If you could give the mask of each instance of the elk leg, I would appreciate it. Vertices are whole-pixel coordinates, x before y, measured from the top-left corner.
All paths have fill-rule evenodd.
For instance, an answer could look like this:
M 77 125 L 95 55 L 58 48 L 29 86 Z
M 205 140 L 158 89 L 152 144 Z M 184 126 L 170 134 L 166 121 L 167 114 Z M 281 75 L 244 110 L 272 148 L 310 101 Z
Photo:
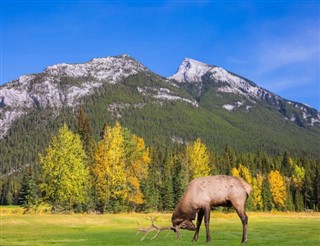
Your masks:
M 243 243 L 247 242 L 247 232 L 248 218 L 244 210 L 245 209 L 239 209 L 235 207 L 235 208 L 240 219 L 242 223 L 243 227 L 243 232 L 242 239 L 241 243 Z
M 248 218 L 245 212 L 244 213 L 244 214 L 241 218 L 241 219 L 243 226 L 243 231 L 242 242 L 240 243 L 243 243 L 247 242 L 247 230 L 248 222 Z
M 192 241 L 194 242 L 198 240 L 199 231 L 202 221 L 204 213 L 202 209 L 200 209 L 197 216 L 197 226 L 196 231 L 195 233 Z
M 209 231 L 210 215 L 210 210 L 211 212 L 210 206 L 209 208 L 205 208 L 204 211 L 204 218 L 206 229 L 206 242 L 210 242 L 211 240 L 210 231 Z

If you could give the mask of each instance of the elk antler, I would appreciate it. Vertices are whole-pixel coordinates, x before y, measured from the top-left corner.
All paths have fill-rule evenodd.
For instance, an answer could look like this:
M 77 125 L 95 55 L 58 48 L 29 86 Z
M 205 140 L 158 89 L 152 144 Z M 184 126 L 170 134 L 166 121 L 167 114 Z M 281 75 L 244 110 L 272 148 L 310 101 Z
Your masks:
M 136 235 L 137 235 L 141 232 L 145 232 L 145 234 L 142 238 L 141 241 L 145 239 L 145 238 L 149 233 L 153 231 L 157 231 L 156 235 L 150 239 L 152 240 L 159 236 L 160 233 L 165 230 L 174 230 L 176 232 L 177 236 L 177 238 L 180 238 L 180 234 L 178 230 L 179 229 L 172 226 L 163 227 L 159 227 L 155 225 L 152 217 L 150 217 L 151 222 L 151 226 L 144 228 L 143 229 L 137 221 L 139 227 L 138 231 Z M 167 237 L 168 233 L 169 235 L 169 231 L 166 236 Z

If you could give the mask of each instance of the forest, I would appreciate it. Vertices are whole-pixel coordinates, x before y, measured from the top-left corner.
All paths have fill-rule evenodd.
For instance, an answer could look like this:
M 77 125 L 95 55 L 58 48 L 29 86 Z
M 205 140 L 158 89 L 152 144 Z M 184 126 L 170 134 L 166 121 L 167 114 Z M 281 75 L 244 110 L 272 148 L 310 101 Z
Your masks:
M 199 138 L 187 143 L 177 143 L 170 145 L 146 146 L 144 139 L 132 133 L 129 129 L 122 126 L 118 121 L 111 125 L 105 124 L 101 131 L 100 138 L 97 142 L 93 136 L 89 117 L 81 107 L 78 113 L 74 129 L 65 123 L 52 138 L 43 151 L 39 152 L 38 161 L 1 176 L 0 191 L 1 206 L 14 204 L 23 206 L 26 212 L 31 211 L 36 211 L 39 206 L 49 206 L 52 212 L 84 212 L 111 213 L 135 211 L 139 212 L 162 211 L 172 211 L 190 181 L 196 177 L 221 174 L 239 176 L 248 182 L 253 188 L 247 203 L 247 209 L 253 211 L 320 211 L 320 164 L 318 159 L 303 155 L 297 156 L 291 156 L 286 150 L 280 155 L 273 155 L 260 151 L 252 153 L 235 151 L 227 145 L 222 153 L 217 153 L 207 148 L 206 143 Z M 216 209 L 229 211 L 225 207 Z M 22 174 L 23 182 L 18 180 Z

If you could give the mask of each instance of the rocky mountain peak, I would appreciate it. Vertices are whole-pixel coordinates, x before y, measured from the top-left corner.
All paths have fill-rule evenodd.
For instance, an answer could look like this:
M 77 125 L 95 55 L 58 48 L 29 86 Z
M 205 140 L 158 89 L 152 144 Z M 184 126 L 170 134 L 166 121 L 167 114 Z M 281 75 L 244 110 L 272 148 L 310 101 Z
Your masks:
M 185 58 L 179 68 L 176 74 L 172 75 L 169 79 L 174 79 L 179 82 L 195 82 L 193 83 L 201 82 L 201 77 L 209 71 L 213 66 L 211 66 L 202 62 L 189 58 Z
M 144 72 L 149 71 L 146 67 L 129 56 L 125 54 L 120 56 L 111 56 L 103 58 L 95 58 L 88 62 L 84 63 L 76 64 L 72 64 L 62 63 L 47 67 L 43 72 L 47 74 L 53 76 L 79 77 L 87 77 L 91 76 L 99 80 L 106 80 L 110 83 L 116 83 L 121 79 L 130 75 L 135 74 L 139 72 Z

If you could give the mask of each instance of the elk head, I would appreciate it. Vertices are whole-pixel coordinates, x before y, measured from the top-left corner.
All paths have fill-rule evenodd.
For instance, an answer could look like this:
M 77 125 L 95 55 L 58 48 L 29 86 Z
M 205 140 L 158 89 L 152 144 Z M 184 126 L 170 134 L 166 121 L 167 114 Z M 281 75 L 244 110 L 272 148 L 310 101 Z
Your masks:
M 153 231 L 157 231 L 156 235 L 150 239 L 152 240 L 158 237 L 161 232 L 167 230 L 168 230 L 168 232 L 166 236 L 166 238 L 169 233 L 171 229 L 173 231 L 176 233 L 177 239 L 180 239 L 180 227 L 178 226 L 173 226 L 161 227 L 154 225 L 154 222 L 152 217 L 150 217 L 151 222 L 151 226 L 144 228 L 143 228 L 138 224 L 139 226 L 138 231 L 136 235 L 137 235 L 141 232 L 143 232 L 146 234 L 142 237 L 141 241 L 145 239 L 145 238 L 149 233 Z
M 175 228 L 184 229 L 192 231 L 195 231 L 196 230 L 196 226 L 194 224 L 191 220 L 183 219 L 174 219 L 172 220 L 173 228 Z

